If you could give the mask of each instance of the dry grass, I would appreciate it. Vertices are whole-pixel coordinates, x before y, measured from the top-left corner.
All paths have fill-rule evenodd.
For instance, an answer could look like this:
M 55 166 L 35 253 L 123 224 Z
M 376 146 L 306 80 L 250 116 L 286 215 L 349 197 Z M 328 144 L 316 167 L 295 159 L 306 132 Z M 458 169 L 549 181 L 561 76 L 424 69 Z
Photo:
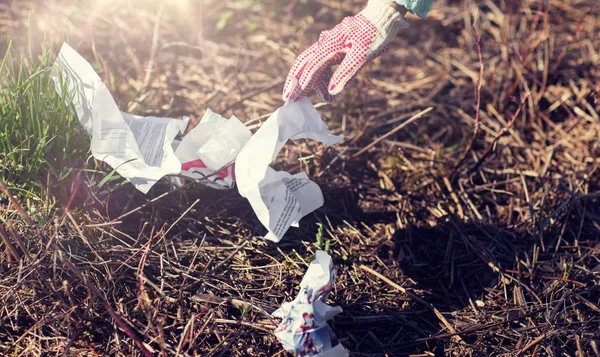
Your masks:
M 448 355 L 499 356 L 600 356 L 600 210 L 599 206 L 600 8 L 595 0 L 437 2 L 427 21 L 411 18 L 412 28 L 402 32 L 386 55 L 363 71 L 336 103 L 319 109 L 335 132 L 348 138 L 343 144 L 328 149 L 305 141 L 284 150 L 276 165 L 294 171 L 305 170 L 323 187 L 326 206 L 306 219 L 277 246 L 256 238 L 264 233 L 251 208 L 236 192 L 215 192 L 194 184 L 167 194 L 168 186 L 159 184 L 146 198 L 127 185 L 109 193 L 95 189 L 83 172 L 39 231 L 2 194 L 0 203 L 0 299 L 0 355 L 31 356 L 49 355 L 284 356 L 271 331 L 278 322 L 267 315 L 283 301 L 292 298 L 313 251 L 318 222 L 322 223 L 340 273 L 332 300 L 345 309 L 332 326 L 344 345 L 356 356 Z M 18 41 L 23 38 L 28 8 L 36 8 L 36 39 L 52 32 L 55 46 L 68 27 L 71 44 L 93 61 L 121 106 L 141 114 L 168 115 L 190 114 L 198 120 L 206 108 L 249 121 L 270 113 L 280 105 L 281 83 L 296 54 L 315 40 L 320 32 L 361 7 L 362 1 L 204 1 L 187 8 L 136 0 L 87 5 L 68 0 L 48 2 L 10 1 L 0 5 L 0 28 Z M 383 139 L 363 154 L 359 151 L 428 106 L 434 109 L 414 123 Z M 223 15 L 231 16 L 221 31 Z

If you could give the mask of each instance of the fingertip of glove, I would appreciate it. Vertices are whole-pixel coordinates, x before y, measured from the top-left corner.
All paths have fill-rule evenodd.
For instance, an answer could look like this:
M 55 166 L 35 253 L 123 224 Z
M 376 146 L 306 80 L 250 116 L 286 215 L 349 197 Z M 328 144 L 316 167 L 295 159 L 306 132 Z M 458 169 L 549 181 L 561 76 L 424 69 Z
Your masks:
M 341 93 L 341 91 L 344 89 L 344 85 L 340 83 L 336 84 L 330 84 L 330 86 L 328 92 L 331 96 L 336 96 Z
M 294 91 L 295 87 L 294 87 L 290 85 L 286 85 L 284 88 L 282 95 L 282 97 L 283 101 L 287 101 L 291 98 Z

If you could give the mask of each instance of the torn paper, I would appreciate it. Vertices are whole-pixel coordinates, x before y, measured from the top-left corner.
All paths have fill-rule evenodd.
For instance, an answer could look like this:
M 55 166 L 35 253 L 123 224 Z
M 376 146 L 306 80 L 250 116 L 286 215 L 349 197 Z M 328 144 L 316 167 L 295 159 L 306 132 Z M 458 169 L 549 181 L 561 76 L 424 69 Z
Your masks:
M 123 112 L 122 115 L 132 133 L 143 157 L 144 162 L 150 166 L 158 167 L 164 164 L 165 158 L 169 161 L 173 161 L 172 148 L 171 143 L 178 134 L 183 134 L 189 122 L 189 117 L 185 117 L 181 120 L 169 118 L 157 117 L 144 117 Z M 160 143 L 163 145 L 156 145 Z
M 180 141 L 174 140 L 177 135 L 184 132 L 189 121 L 154 117 L 141 117 L 121 112 L 107 88 L 88 62 L 69 46 L 64 43 L 57 58 L 52 74 L 56 91 L 64 97 L 67 105 L 72 107 L 82 126 L 92 137 L 91 151 L 94 157 L 107 163 L 144 194 L 163 176 L 172 176 L 171 181 L 180 186 L 185 178 L 199 180 L 204 184 L 219 189 L 231 189 L 237 179 L 240 194 L 248 199 L 259 219 L 268 230 L 267 239 L 278 242 L 292 225 L 297 225 L 301 218 L 323 205 L 323 196 L 320 188 L 303 173 L 293 174 L 273 170 L 269 165 L 289 139 L 313 139 L 331 145 L 340 141 L 341 137 L 330 135 L 327 127 L 310 101 L 306 98 L 299 101 L 286 103 L 272 115 L 254 135 L 236 118 L 226 119 L 208 110 L 199 124 Z
M 297 296 L 293 301 L 284 303 L 281 307 L 273 313 L 274 317 L 281 318 L 283 322 L 275 329 L 275 334 L 286 351 L 293 353 L 297 356 L 304 357 L 312 356 L 317 357 L 341 357 L 348 356 L 346 351 L 329 328 L 327 321 L 343 311 L 340 307 L 331 307 L 325 303 L 335 282 L 336 272 L 330 256 L 325 251 L 317 251 L 300 285 L 300 290 Z
M 235 165 L 235 171 L 239 193 L 247 198 L 262 224 L 269 230 L 265 238 L 272 241 L 279 242 L 291 225 L 297 224 L 300 219 L 323 205 L 323 195 L 318 185 L 312 181 L 303 173 L 292 175 L 286 172 L 276 171 L 268 166 L 289 139 L 294 139 L 310 138 L 332 146 L 343 139 L 338 136 L 330 135 L 327 127 L 312 104 L 306 97 L 297 102 L 288 102 L 269 117 L 261 127 L 250 139 L 238 155 Z
M 121 112 L 107 88 L 88 62 L 65 42 L 60 50 L 51 75 L 57 92 L 64 97 L 67 105 L 73 108 L 82 126 L 92 137 L 91 149 L 94 157 L 107 163 L 143 193 L 147 193 L 154 184 L 165 175 L 178 174 L 181 170 L 181 165 L 170 145 L 178 133 L 183 133 L 188 124 L 187 120 L 151 117 L 141 117 Z
M 176 148 L 175 154 L 182 164 L 181 176 L 195 180 L 203 179 L 203 183 L 217 189 L 229 189 L 233 187 L 235 179 L 233 163 L 241 149 L 248 141 L 252 135 L 249 129 L 234 116 L 230 119 L 226 119 L 208 109 L 199 124 L 186 135 Z M 172 181 L 177 185 L 183 185 L 183 179 L 178 177 Z

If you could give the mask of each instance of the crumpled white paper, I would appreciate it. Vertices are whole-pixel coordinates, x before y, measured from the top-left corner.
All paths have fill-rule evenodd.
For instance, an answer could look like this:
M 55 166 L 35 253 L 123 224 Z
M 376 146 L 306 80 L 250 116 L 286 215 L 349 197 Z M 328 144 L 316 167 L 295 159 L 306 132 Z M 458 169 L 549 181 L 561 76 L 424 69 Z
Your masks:
M 82 126 L 92 137 L 92 153 L 95 158 L 107 163 L 143 193 L 147 193 L 154 184 L 164 176 L 171 175 L 171 181 L 177 185 L 183 185 L 183 178 L 200 180 L 204 184 L 217 189 L 231 189 L 236 181 L 241 195 L 247 198 L 262 224 L 269 230 L 266 239 L 279 242 L 290 227 L 297 224 L 300 219 L 323 205 L 323 195 L 318 185 L 309 179 L 305 173 L 292 174 L 272 169 L 269 165 L 289 139 L 313 139 L 332 146 L 343 138 L 329 134 L 329 130 L 310 101 L 306 97 L 297 102 L 287 102 L 267 119 L 254 135 L 236 118 L 226 119 L 208 109 L 200 123 L 181 140 L 174 140 L 177 134 L 184 132 L 190 120 L 186 117 L 182 120 L 153 117 L 141 117 L 120 111 L 107 88 L 89 63 L 66 43 L 62 46 L 51 75 L 57 92 L 64 96 L 66 104 L 73 108 Z
M 91 152 L 95 158 L 107 163 L 143 193 L 147 193 L 154 184 L 164 176 L 180 174 L 184 177 L 199 180 L 204 184 L 219 189 L 228 189 L 234 186 L 234 171 L 232 166 L 223 168 L 233 161 L 252 133 L 235 117 L 228 120 L 207 110 L 200 124 L 181 140 L 174 140 L 178 134 L 183 134 L 189 122 L 188 116 L 183 120 L 154 117 L 142 117 L 119 111 L 113 98 L 99 76 L 88 62 L 65 42 L 58 55 L 51 76 L 55 84 L 55 90 L 65 98 L 66 105 L 73 108 L 82 126 L 92 138 Z M 184 179 L 173 177 L 172 182 L 181 185 Z
M 66 104 L 72 106 L 82 126 L 92 137 L 91 149 L 94 157 L 107 163 L 143 193 L 147 193 L 154 184 L 165 175 L 176 174 L 181 171 L 181 166 L 172 149 L 171 144 L 177 134 L 185 131 L 189 120 L 180 120 L 167 118 L 149 117 L 144 118 L 121 112 L 107 88 L 88 62 L 66 43 L 62 46 L 50 78 L 54 80 L 56 92 L 65 96 Z
M 233 165 L 226 166 L 234 162 L 241 149 L 248 141 L 252 135 L 249 129 L 234 116 L 230 119 L 226 119 L 208 109 L 198 125 L 187 134 L 177 146 L 175 154 L 182 164 L 181 175 L 192 179 L 201 179 L 209 176 L 210 181 L 204 180 L 203 183 L 217 189 L 229 189 L 233 187 L 235 178 Z M 177 185 L 182 185 L 184 181 L 180 178 L 173 178 L 173 182 Z
M 299 173 L 294 175 L 281 171 L 276 171 L 269 166 L 289 139 L 295 139 L 310 138 L 331 145 L 338 143 L 343 137 L 330 135 L 328 128 L 308 98 L 304 98 L 297 102 L 288 101 L 268 118 L 258 131 L 253 135 L 237 157 L 235 168 L 238 189 L 241 195 L 247 198 L 262 224 L 269 230 L 265 238 L 278 243 L 291 225 L 297 224 L 300 219 L 323 205 L 323 195 L 318 185 L 309 179 L 305 173 Z
M 296 298 L 290 302 L 286 302 L 277 310 L 273 313 L 273 317 L 282 318 L 282 323 L 275 329 L 275 334 L 286 351 L 293 353 L 300 357 L 317 356 L 341 357 L 349 355 L 329 328 L 327 322 L 336 315 L 342 312 L 342 308 L 329 306 L 325 303 L 330 293 L 336 278 L 336 272 L 330 256 L 325 251 L 317 251 L 300 285 L 300 290 Z

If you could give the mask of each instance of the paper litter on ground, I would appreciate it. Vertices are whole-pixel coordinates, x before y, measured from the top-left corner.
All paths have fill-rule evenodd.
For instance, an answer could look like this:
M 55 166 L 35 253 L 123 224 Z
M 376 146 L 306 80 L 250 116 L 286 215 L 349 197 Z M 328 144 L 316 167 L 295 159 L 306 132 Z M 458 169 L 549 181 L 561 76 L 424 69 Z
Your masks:
M 181 175 L 193 179 L 199 179 L 212 175 L 212 180 L 204 183 L 216 189 L 224 189 L 233 188 L 235 179 L 233 163 L 241 149 L 248 141 L 252 135 L 249 129 L 234 116 L 228 120 L 208 109 L 199 124 L 187 134 L 177 146 L 175 154 L 182 164 Z M 183 185 L 183 179 L 174 177 L 172 181 L 177 185 Z
M 283 303 L 281 307 L 271 315 L 282 319 L 280 325 L 276 328 L 275 333 L 285 350 L 301 357 L 311 356 L 316 357 L 341 357 L 348 356 L 346 351 L 329 328 L 327 321 L 342 312 L 342 308 L 329 306 L 325 303 L 335 282 L 336 272 L 330 256 L 325 251 L 317 251 L 300 285 L 300 290 L 297 296 L 293 301 Z
M 89 63 L 65 42 L 61 49 L 51 75 L 57 92 L 65 98 L 66 105 L 71 106 L 83 127 L 92 138 L 91 150 L 94 157 L 107 163 L 143 193 L 147 193 L 154 184 L 164 176 L 171 176 L 170 181 L 177 185 L 183 185 L 182 177 L 199 180 L 204 184 L 217 189 L 231 189 L 236 181 L 240 194 L 248 199 L 260 221 L 269 230 L 266 239 L 279 242 L 291 226 L 297 225 L 300 219 L 323 205 L 323 195 L 318 185 L 309 179 L 305 173 L 292 174 L 274 170 L 269 166 L 289 139 L 313 139 L 332 146 L 343 138 L 332 135 L 311 102 L 306 97 L 297 102 L 287 102 L 267 119 L 253 136 L 244 124 L 234 117 L 228 120 L 208 109 L 199 124 L 180 140 L 174 138 L 185 131 L 189 121 L 187 117 L 182 120 L 153 117 L 143 117 L 121 112 L 107 88 Z
M 231 188 L 233 184 L 233 168 L 228 167 L 218 173 L 214 166 L 218 164 L 224 166 L 234 159 L 237 153 L 249 138 L 251 132 L 238 120 L 233 117 L 231 123 L 219 116 L 219 120 L 210 117 L 200 128 L 192 130 L 192 136 L 183 138 L 176 151 L 173 147 L 174 138 L 179 134 L 183 134 L 189 122 L 188 116 L 183 120 L 153 117 L 141 117 L 120 111 L 104 83 L 88 62 L 65 42 L 60 51 L 51 74 L 57 92 L 64 96 L 66 104 L 73 108 L 81 124 L 92 138 L 91 150 L 94 157 L 107 163 L 143 193 L 147 193 L 156 182 L 166 175 L 180 175 L 193 179 L 209 178 L 200 182 L 215 188 Z M 197 135 L 198 130 L 204 131 L 204 135 Z M 204 141 L 195 141 L 198 136 Z
M 67 105 L 71 104 L 81 124 L 92 137 L 91 149 L 94 157 L 107 163 L 121 175 L 133 183 L 136 188 L 145 193 L 162 177 L 169 174 L 176 174 L 181 171 L 181 167 L 171 147 L 171 142 L 179 132 L 184 132 L 188 121 L 163 118 L 142 118 L 127 114 L 122 114 L 108 90 L 90 64 L 68 45 L 63 44 L 51 75 L 58 93 L 63 94 L 63 89 L 69 91 L 64 95 Z M 66 88 L 62 88 L 61 75 L 65 81 Z
M 297 224 L 300 219 L 323 205 L 323 195 L 318 185 L 309 179 L 305 173 L 299 173 L 294 175 L 281 171 L 276 171 L 269 166 L 289 139 L 295 139 L 310 138 L 332 146 L 343 139 L 338 136 L 330 135 L 327 127 L 312 104 L 306 97 L 297 102 L 287 102 L 267 119 L 260 128 L 250 139 L 237 158 L 235 168 L 238 189 L 241 195 L 247 198 L 262 224 L 270 231 L 265 238 L 272 241 L 279 242 L 290 226 Z

